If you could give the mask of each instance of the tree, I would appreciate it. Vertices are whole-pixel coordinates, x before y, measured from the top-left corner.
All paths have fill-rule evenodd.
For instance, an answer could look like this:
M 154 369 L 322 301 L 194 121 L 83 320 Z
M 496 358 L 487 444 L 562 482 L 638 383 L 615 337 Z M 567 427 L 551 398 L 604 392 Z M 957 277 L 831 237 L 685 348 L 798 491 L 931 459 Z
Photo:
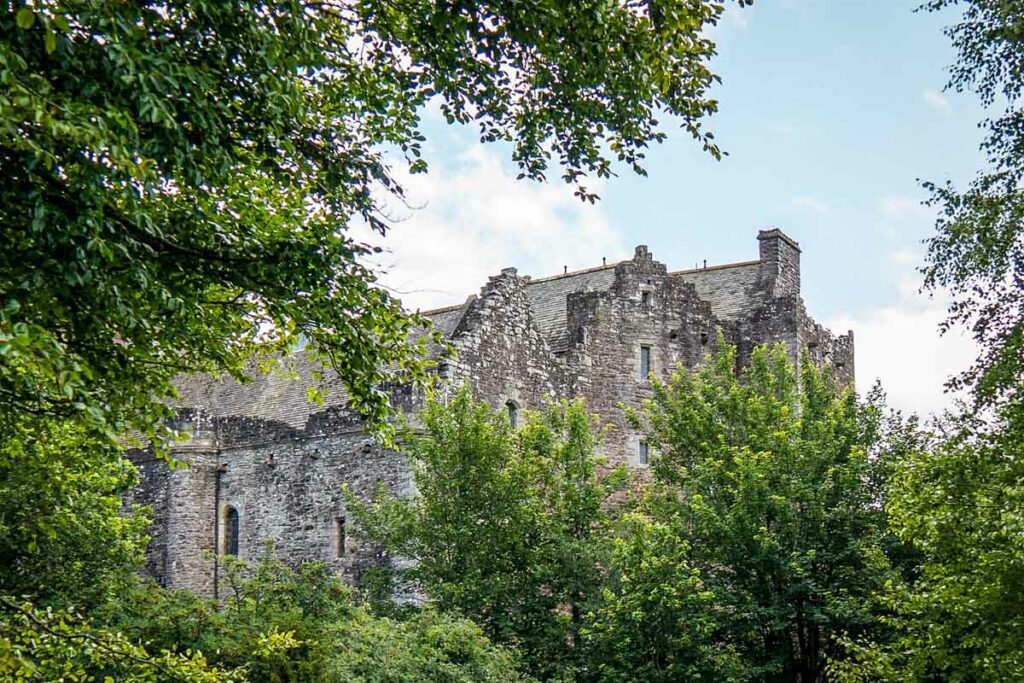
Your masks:
M 245 377 L 252 356 L 273 357 L 308 339 L 311 354 L 335 369 L 353 404 L 382 427 L 389 380 L 423 380 L 424 365 L 405 340 L 418 318 L 405 316 L 362 262 L 369 249 L 351 238 L 347 228 L 358 219 L 382 231 L 387 227 L 374 201 L 378 190 L 402 195 L 388 163 L 423 172 L 419 111 L 433 100 L 451 122 L 476 122 L 485 141 L 507 141 L 525 176 L 542 180 L 553 157 L 585 198 L 584 178 L 611 175 L 613 158 L 642 171 L 643 148 L 663 137 L 655 113 L 672 115 L 714 155 L 719 153 L 700 121 L 717 107 L 706 91 L 715 78 L 706 65 L 715 47 L 700 31 L 716 20 L 722 7 L 710 0 L 621 3 L 474 2 L 453 5 L 420 0 L 345 2 L 160 2 L 98 5 L 70 0 L 9 5 L 0 23 L 0 224 L 3 228 L 0 270 L 0 385 L 6 415 L 25 411 L 76 419 L 116 432 L 128 427 L 153 437 L 177 373 L 213 371 Z
M 600 474 L 593 426 L 581 403 L 560 404 L 539 415 L 529 415 L 526 425 L 513 432 L 505 415 L 473 400 L 469 387 L 462 388 L 446 404 L 431 399 L 420 417 L 423 432 L 406 431 L 403 448 L 413 469 L 417 495 L 413 498 L 379 498 L 373 506 L 360 506 L 356 500 L 348 501 L 365 533 L 396 555 L 412 562 L 395 577 L 400 591 L 421 591 L 439 610 L 453 612 L 475 621 L 494 641 L 520 648 L 530 671 L 543 678 L 566 672 L 578 665 L 578 647 L 583 616 L 601 589 L 600 563 L 607 550 L 601 530 L 614 510 L 608 502 L 626 481 L 621 467 Z
M 640 512 L 631 512 L 625 516 L 616 535 L 601 598 L 587 616 L 583 632 L 586 654 L 587 680 L 668 683 L 678 681 L 746 681 L 751 673 L 734 645 L 729 644 L 724 630 L 725 616 L 715 605 L 716 594 L 707 587 L 694 561 L 679 515 L 666 519 Z
M 954 297 L 945 326 L 968 325 L 982 350 L 978 361 L 968 372 L 952 381 L 954 387 L 971 387 L 979 404 L 1017 406 L 1009 409 L 1019 411 L 1024 403 L 1024 206 L 1024 109 L 1019 105 L 1024 92 L 1024 3 L 1019 0 L 932 0 L 923 7 L 932 12 L 955 6 L 962 7 L 962 17 L 946 31 L 958 53 L 947 88 L 976 91 L 985 107 L 1002 106 L 1002 112 L 981 124 L 988 134 L 982 145 L 991 165 L 964 191 L 951 184 L 925 184 L 932 192 L 931 204 L 940 209 L 936 236 L 930 239 L 924 285 L 931 290 L 946 288 Z
M 887 508 L 895 533 L 918 554 L 920 565 L 910 581 L 894 584 L 882 596 L 887 608 L 883 622 L 898 636 L 888 643 L 850 642 L 853 659 L 835 670 L 842 680 L 985 681 L 1017 680 L 1024 676 L 1024 628 L 1020 616 L 1024 611 L 1020 588 L 1024 587 L 1024 520 L 1019 502 L 1024 469 L 1013 454 L 1020 452 L 1024 436 L 1005 423 L 994 427 L 973 416 L 962 416 L 945 425 L 950 434 L 915 453 L 899 465 L 891 481 Z
M 72 423 L 31 419 L 0 447 L 0 593 L 35 596 L 44 605 L 72 605 L 85 612 L 111 598 L 130 582 L 143 558 L 148 520 L 142 509 L 126 510 L 123 495 L 138 480 L 134 467 L 125 460 L 118 459 L 111 444 Z
M 897 469 L 887 500 L 894 533 L 919 555 L 920 567 L 913 579 L 885 596 L 892 615 L 886 620 L 899 635 L 891 644 L 851 643 L 856 660 L 837 672 L 850 681 L 898 675 L 903 680 L 1013 680 L 1024 676 L 1020 594 L 1024 548 L 1020 542 L 1024 516 L 1024 473 L 1018 460 L 1024 441 L 1024 111 L 1019 105 L 1024 86 L 1024 4 L 1017 0 L 934 0 L 923 7 L 931 12 L 957 6 L 963 12 L 947 32 L 959 54 L 947 88 L 976 91 L 984 105 L 1002 107 L 1002 111 L 981 124 L 988 134 L 982 146 L 991 164 L 964 190 L 948 184 L 927 184 L 939 213 L 936 235 L 930 240 L 924 286 L 934 291 L 943 287 L 954 297 L 943 330 L 960 325 L 969 327 L 980 347 L 980 356 L 967 372 L 950 380 L 950 387 L 968 390 L 968 405 L 941 420 L 937 437 Z
M 824 681 L 827 657 L 840 654 L 832 639 L 840 635 L 873 632 L 880 607 L 875 594 L 896 575 L 884 553 L 885 517 L 872 484 L 887 458 L 877 444 L 879 409 L 859 402 L 851 390 L 838 390 L 827 374 L 805 358 L 798 376 L 783 346 L 757 348 L 740 377 L 735 372 L 735 350 L 720 339 L 716 356 L 696 371 L 678 370 L 667 383 L 654 382 L 653 395 L 634 418 L 658 453 L 652 465 L 656 486 L 647 501 L 648 515 L 656 522 L 670 525 L 687 547 L 686 567 L 692 567 L 701 589 L 692 588 L 694 599 L 706 591 L 712 611 L 697 627 L 718 626 L 723 647 L 736 648 L 750 674 L 760 680 Z
M 192 652 L 178 654 L 167 650 L 155 654 L 115 631 L 96 626 L 73 611 L 37 608 L 31 602 L 14 600 L 0 595 L 0 676 L 7 680 L 27 683 L 57 681 L 124 681 L 128 683 L 154 683 L 165 681 L 175 681 L 183 683 L 241 683 L 247 680 L 242 670 L 225 670 L 209 664 L 202 653 Z
M 0 18 L 0 454 L 5 517 L 0 522 L 1 590 L 89 603 L 111 591 L 142 548 L 136 521 L 120 521 L 111 503 L 130 481 L 120 453 L 128 440 L 164 445 L 174 392 L 172 379 L 183 371 L 228 374 L 244 381 L 255 367 L 265 369 L 304 342 L 315 361 L 334 371 L 349 400 L 384 436 L 388 436 L 388 384 L 427 381 L 426 338 L 411 344 L 408 333 L 424 323 L 376 284 L 364 260 L 370 249 L 352 238 L 349 228 L 358 220 L 385 231 L 376 196 L 403 194 L 391 171 L 395 164 L 423 172 L 419 111 L 433 101 L 450 121 L 476 124 L 483 140 L 507 142 L 524 175 L 540 181 L 553 163 L 583 198 L 594 200 L 583 184 L 588 176 L 610 176 L 616 160 L 640 172 L 645 146 L 664 137 L 656 116 L 673 115 L 711 154 L 719 152 L 700 122 L 717 107 L 706 91 L 715 79 L 707 64 L 715 46 L 701 33 L 722 11 L 713 0 L 666 0 L 655 3 L 435 2 L 424 0 L 337 2 L 167 1 L 124 3 L 41 0 L 5 3 Z M 81 597 L 72 588 L 92 572 L 99 583 Z
M 362 683 L 448 682 L 460 683 L 525 681 L 511 653 L 492 644 L 474 624 L 425 610 L 402 622 L 375 616 L 356 601 L 353 590 L 328 573 L 323 563 L 307 562 L 293 569 L 281 563 L 269 546 L 263 557 L 254 564 L 237 561 L 229 565 L 231 593 L 221 608 L 186 591 L 167 591 L 150 585 L 139 585 L 120 602 L 108 607 L 108 617 L 126 636 L 179 657 L 196 652 L 205 653 L 212 663 L 224 670 L 244 673 L 246 680 L 257 683 L 356 681 Z

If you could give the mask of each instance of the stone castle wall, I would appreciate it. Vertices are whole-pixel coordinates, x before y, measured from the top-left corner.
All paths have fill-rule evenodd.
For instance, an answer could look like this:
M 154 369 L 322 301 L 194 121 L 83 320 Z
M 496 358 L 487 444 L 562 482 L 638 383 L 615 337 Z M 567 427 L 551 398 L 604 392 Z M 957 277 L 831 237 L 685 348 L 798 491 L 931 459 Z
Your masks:
M 641 346 L 649 348 L 652 373 L 666 378 L 677 366 L 694 367 L 712 350 L 718 331 L 738 347 L 738 364 L 742 367 L 757 344 L 783 342 L 796 362 L 806 350 L 813 363 L 831 367 L 841 382 L 854 382 L 853 335 L 835 336 L 808 316 L 800 294 L 800 248 L 778 229 L 759 233 L 759 259 L 751 262 L 671 272 L 641 245 L 630 260 L 564 275 L 534 280 L 509 267 L 493 278 L 467 303 L 428 314 L 457 352 L 438 359 L 442 388 L 470 382 L 477 397 L 495 405 L 538 410 L 549 400 L 582 397 L 609 427 L 603 448 L 610 460 L 638 466 L 639 436 L 624 423 L 621 406 L 638 407 L 651 389 L 640 369 Z M 312 406 L 304 397 L 311 369 L 300 353 L 292 361 L 299 380 L 266 375 L 247 385 L 201 377 L 182 378 L 181 426 L 194 435 L 175 455 L 190 467 L 173 469 L 145 452 L 133 454 L 143 476 L 134 498 L 153 507 L 154 521 L 146 571 L 163 584 L 209 596 L 226 594 L 225 579 L 211 558 L 227 549 L 227 511 L 233 508 L 239 518 L 238 553 L 243 558 L 258 557 L 268 539 L 285 561 L 320 560 L 354 583 L 367 568 L 389 560 L 377 548 L 360 543 L 346 514 L 341 486 L 346 483 L 357 497 L 368 499 L 380 485 L 395 495 L 411 495 L 414 487 L 402 456 L 377 446 L 345 406 L 343 391 L 333 391 L 325 406 Z M 392 387 L 393 403 L 405 412 L 416 411 L 423 397 L 405 387 Z

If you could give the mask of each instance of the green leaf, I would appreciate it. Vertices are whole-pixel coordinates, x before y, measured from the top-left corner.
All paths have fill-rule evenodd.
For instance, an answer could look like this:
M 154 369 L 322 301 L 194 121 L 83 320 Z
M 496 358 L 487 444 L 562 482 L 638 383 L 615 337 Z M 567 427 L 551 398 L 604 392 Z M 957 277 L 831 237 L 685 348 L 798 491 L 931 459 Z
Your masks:
M 16 23 L 19 28 L 24 30 L 28 30 L 34 25 L 36 18 L 35 13 L 30 9 L 26 7 L 21 7 L 16 13 Z

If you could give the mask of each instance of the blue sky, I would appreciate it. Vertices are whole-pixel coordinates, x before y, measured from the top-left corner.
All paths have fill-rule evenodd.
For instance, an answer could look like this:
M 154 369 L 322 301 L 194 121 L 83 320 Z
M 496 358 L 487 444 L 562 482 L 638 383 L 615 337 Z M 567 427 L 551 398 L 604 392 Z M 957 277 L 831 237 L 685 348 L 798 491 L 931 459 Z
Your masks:
M 430 175 L 410 179 L 412 208 L 395 207 L 400 223 L 382 244 L 391 250 L 381 263 L 387 273 L 383 279 L 411 306 L 429 307 L 462 301 L 505 265 L 536 276 L 625 258 L 642 242 L 672 268 L 684 268 L 706 259 L 711 264 L 757 258 L 756 230 L 777 226 L 798 240 L 803 250 L 803 294 L 811 314 L 840 332 L 852 327 L 856 334 L 858 385 L 862 390 L 879 377 L 897 407 L 926 413 L 943 407 L 942 381 L 970 360 L 973 349 L 968 339 L 938 336 L 944 301 L 919 296 L 922 241 L 933 231 L 933 216 L 919 202 L 925 195 L 917 179 L 968 181 L 982 164 L 977 123 L 984 115 L 971 95 L 942 92 L 954 55 L 942 28 L 956 16 L 913 12 L 916 0 L 761 0 L 751 8 L 731 7 L 712 35 L 719 45 L 713 68 L 724 80 L 714 91 L 721 110 L 706 123 L 729 156 L 716 162 L 679 129 L 669 129 L 670 139 L 650 152 L 645 179 L 627 172 L 597 187 L 602 199 L 595 207 L 582 205 L 565 185 L 517 182 L 505 148 L 479 146 L 471 129 L 449 128 L 428 120 Z

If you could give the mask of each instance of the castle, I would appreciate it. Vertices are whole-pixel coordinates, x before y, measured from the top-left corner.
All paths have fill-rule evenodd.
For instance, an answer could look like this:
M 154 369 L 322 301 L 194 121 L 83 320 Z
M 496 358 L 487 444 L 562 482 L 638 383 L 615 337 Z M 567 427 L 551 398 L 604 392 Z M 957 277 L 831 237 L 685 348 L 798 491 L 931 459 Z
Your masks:
M 458 353 L 438 359 L 442 387 L 470 381 L 478 398 L 506 410 L 514 421 L 520 409 L 537 409 L 550 399 L 582 397 L 609 427 L 603 448 L 610 461 L 645 467 L 648 447 L 624 422 L 620 405 L 638 407 L 650 390 L 648 374 L 665 376 L 680 363 L 690 368 L 702 359 L 719 332 L 738 348 L 737 363 L 745 364 L 756 344 L 783 342 L 797 364 L 804 349 L 813 363 L 831 366 L 841 382 L 854 382 L 853 333 L 837 337 L 808 316 L 800 292 L 800 248 L 794 240 L 775 228 L 758 233 L 758 260 L 672 272 L 640 245 L 630 260 L 533 280 L 508 267 L 462 304 L 426 313 Z M 363 429 L 357 416 L 345 406 L 342 391 L 330 392 L 326 405 L 311 405 L 306 394 L 311 368 L 301 352 L 292 359 L 300 380 L 264 373 L 247 385 L 197 375 L 180 378 L 180 426 L 193 434 L 174 454 L 191 466 L 175 469 L 143 452 L 132 454 L 142 477 L 133 499 L 152 505 L 154 521 L 145 571 L 163 585 L 216 597 L 225 591 L 212 551 L 248 558 L 259 554 L 268 538 L 285 561 L 320 560 L 352 582 L 369 566 L 388 561 L 377 548 L 353 538 L 340 487 L 345 482 L 357 496 L 369 497 L 380 482 L 397 496 L 412 493 L 411 475 L 401 455 L 381 448 Z M 408 386 L 392 389 L 393 405 L 406 412 L 416 410 L 424 398 Z

